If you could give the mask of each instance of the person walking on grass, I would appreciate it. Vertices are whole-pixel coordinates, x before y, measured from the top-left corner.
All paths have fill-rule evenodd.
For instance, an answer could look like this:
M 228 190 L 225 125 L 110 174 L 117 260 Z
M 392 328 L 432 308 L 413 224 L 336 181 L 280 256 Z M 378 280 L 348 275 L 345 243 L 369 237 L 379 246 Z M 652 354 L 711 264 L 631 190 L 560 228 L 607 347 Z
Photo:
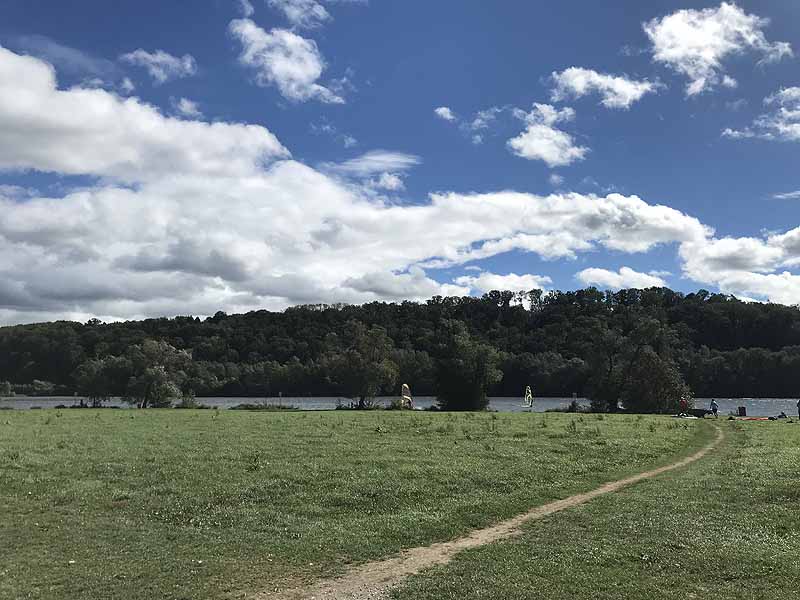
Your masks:
M 715 399 L 712 399 L 711 403 L 710 404 L 710 408 L 715 418 L 719 417 L 718 416 L 718 405 Z

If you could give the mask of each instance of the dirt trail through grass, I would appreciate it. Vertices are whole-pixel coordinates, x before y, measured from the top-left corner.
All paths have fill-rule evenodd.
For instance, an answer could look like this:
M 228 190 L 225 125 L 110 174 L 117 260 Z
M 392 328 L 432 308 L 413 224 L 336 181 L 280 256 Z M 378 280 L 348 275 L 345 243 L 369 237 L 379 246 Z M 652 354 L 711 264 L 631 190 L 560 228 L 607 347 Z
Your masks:
M 528 521 L 540 519 L 559 512 L 588 502 L 598 497 L 615 492 L 639 482 L 688 465 L 701 459 L 723 441 L 724 435 L 722 428 L 717 427 L 716 439 L 694 454 L 673 463 L 605 484 L 588 492 L 575 495 L 533 508 L 527 512 L 489 527 L 473 531 L 462 538 L 407 550 L 395 557 L 359 566 L 340 578 L 322 581 L 307 587 L 264 592 L 254 597 L 259 600 L 383 600 L 387 598 L 389 590 L 399 584 L 405 579 L 429 567 L 447 563 L 459 552 L 505 539 L 519 534 L 521 526 Z

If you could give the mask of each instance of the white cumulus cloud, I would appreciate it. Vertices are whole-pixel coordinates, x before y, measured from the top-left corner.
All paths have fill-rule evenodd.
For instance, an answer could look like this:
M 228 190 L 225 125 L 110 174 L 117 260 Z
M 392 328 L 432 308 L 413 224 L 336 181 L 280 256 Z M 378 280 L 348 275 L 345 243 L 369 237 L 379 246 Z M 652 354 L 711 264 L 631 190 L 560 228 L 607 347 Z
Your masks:
M 724 292 L 790 304 L 800 303 L 800 276 L 793 274 L 790 269 L 800 266 L 800 227 L 781 233 L 775 233 L 762 237 L 726 237 L 693 242 L 681 245 L 680 250 L 685 275 L 696 281 L 714 285 Z
M 96 175 L 134 181 L 160 177 L 170 173 L 232 174 L 249 172 L 269 159 L 286 157 L 290 154 L 267 129 L 259 126 L 182 120 L 164 117 L 157 109 L 134 98 L 123 99 L 102 89 L 58 89 L 54 71 L 49 65 L 35 58 L 18 55 L 0 47 L 0 169 L 13 170 L 29 169 L 73 175 Z M 23 103 L 18 101 L 22 94 L 27 100 Z
M 241 13 L 244 17 L 248 18 L 254 15 L 255 11 L 254 7 L 249 0 L 237 0 L 239 9 Z
M 451 121 L 451 122 L 456 120 L 456 116 L 449 107 L 441 106 L 434 109 L 434 113 L 440 118 L 446 121 Z
M 768 42 L 763 30 L 769 23 L 768 19 L 746 13 L 735 4 L 723 2 L 717 8 L 695 9 L 682 9 L 660 18 L 655 18 L 644 24 L 644 31 L 650 40 L 654 60 L 689 78 L 686 90 L 687 96 L 695 95 L 712 89 L 718 85 L 735 86 L 735 80 L 725 74 L 724 60 L 753 51 L 761 56 L 761 63 L 777 61 L 784 57 L 793 55 L 790 44 L 785 42 Z
M 182 57 L 174 56 L 162 50 L 149 52 L 141 48 L 121 56 L 120 60 L 136 66 L 144 67 L 157 84 L 162 84 L 172 79 L 183 78 L 197 74 L 197 65 L 195 59 L 187 53 Z
M 587 268 L 577 273 L 576 277 L 582 284 L 617 290 L 619 289 L 632 288 L 666 287 L 666 283 L 659 274 L 651 273 L 644 273 L 636 271 L 628 267 L 621 267 L 617 272 L 599 268 Z
M 404 183 L 401 177 L 394 173 L 382 173 L 378 178 L 371 183 L 372 186 L 378 189 L 383 189 L 389 191 L 401 191 L 405 189 Z
M 273 8 L 282 12 L 286 19 L 295 27 L 310 29 L 319 27 L 324 24 L 332 18 L 329 12 L 319 3 L 314 0 L 268 0 L 268 4 Z
M 511 273 L 504 275 L 488 272 L 482 272 L 477 275 L 462 276 L 455 279 L 455 283 L 459 285 L 467 288 L 474 292 L 484 293 L 495 290 L 504 291 L 524 292 L 536 289 L 544 289 L 553 282 L 550 277 L 531 274 L 521 274 Z
M 368 189 L 366 183 L 393 174 L 401 178 L 421 159 L 400 152 L 376 151 L 319 170 L 292 159 L 287 149 L 263 126 L 171 118 L 136 98 L 123 98 L 101 89 L 58 88 L 53 68 L 39 59 L 0 49 L 0 169 L 86 175 L 94 178 L 80 189 L 46 195 L 30 189 L 0 188 L 0 323 L 97 316 L 106 319 L 280 308 L 303 302 L 359 302 L 475 292 L 490 288 L 529 288 L 549 285 L 545 275 L 469 273 L 470 280 L 449 280 L 443 267 L 464 264 L 513 251 L 529 253 L 546 260 L 567 259 L 604 249 L 622 253 L 643 253 L 663 244 L 677 246 L 684 275 L 722 290 L 781 301 L 800 301 L 800 278 L 791 273 L 800 263 L 800 228 L 756 238 L 715 238 L 713 230 L 684 212 L 634 196 L 557 193 L 546 196 L 509 191 L 472 194 L 441 192 L 408 204 L 388 200 Z
M 723 131 L 722 135 L 733 139 L 750 138 L 793 142 L 800 141 L 800 87 L 788 87 L 765 98 L 764 104 L 772 108 L 772 111 L 761 115 L 754 120 L 751 126 L 740 130 L 728 128 Z
M 203 116 L 202 112 L 199 107 L 198 103 L 186 98 L 181 98 L 177 100 L 174 100 L 173 104 L 175 109 L 183 116 L 194 118 L 202 118 Z
M 571 135 L 555 127 L 556 123 L 574 120 L 575 110 L 568 108 L 557 110 L 552 105 L 535 103 L 529 113 L 519 110 L 515 112 L 527 125 L 527 129 L 517 136 L 508 141 L 508 147 L 517 156 L 531 160 L 540 160 L 544 162 L 550 167 L 566 166 L 576 161 L 583 160 L 589 151 L 587 147 L 577 145 Z
M 658 85 L 647 80 L 636 80 L 623 76 L 617 76 L 577 67 L 571 67 L 561 72 L 553 72 L 551 77 L 554 84 L 551 94 L 552 100 L 556 102 L 571 98 L 579 98 L 592 93 L 598 93 L 601 97 L 601 103 L 608 108 L 618 108 L 627 109 L 646 94 L 657 91 Z
M 326 87 L 317 83 L 326 66 L 325 62 L 315 42 L 284 29 L 275 28 L 267 32 L 249 19 L 237 19 L 230 23 L 229 29 L 234 38 L 240 41 L 243 49 L 239 59 L 241 63 L 255 71 L 257 84 L 263 86 L 276 86 L 283 97 L 293 101 L 317 100 L 325 103 L 344 104 L 344 99 Z

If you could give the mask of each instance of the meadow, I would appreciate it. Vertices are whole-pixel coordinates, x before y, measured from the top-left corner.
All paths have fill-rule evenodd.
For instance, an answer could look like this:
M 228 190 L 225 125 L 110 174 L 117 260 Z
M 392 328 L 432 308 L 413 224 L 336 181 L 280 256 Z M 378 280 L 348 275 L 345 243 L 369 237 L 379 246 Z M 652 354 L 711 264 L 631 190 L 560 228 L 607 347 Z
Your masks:
M 462 553 L 452 563 L 415 576 L 391 596 L 396 600 L 429 600 L 447 598 L 470 600 L 497 598 L 570 600 L 591 599 L 638 600 L 642 598 L 665 600 L 677 598 L 755 600 L 800 598 L 800 468 L 800 424 L 789 422 L 724 422 L 720 423 L 726 434 L 726 443 L 699 462 L 540 521 L 529 523 L 521 537 Z
M 672 459 L 706 443 L 713 429 L 698 422 L 681 422 L 655 417 L 547 414 L 340 412 L 308 413 L 245 413 L 233 411 L 194 411 L 51 410 L 2 412 L 0 421 L 0 598 L 126 598 L 245 598 L 259 592 L 341 573 L 348 565 L 384 557 L 405 548 L 448 539 L 515 514 L 530 507 Z

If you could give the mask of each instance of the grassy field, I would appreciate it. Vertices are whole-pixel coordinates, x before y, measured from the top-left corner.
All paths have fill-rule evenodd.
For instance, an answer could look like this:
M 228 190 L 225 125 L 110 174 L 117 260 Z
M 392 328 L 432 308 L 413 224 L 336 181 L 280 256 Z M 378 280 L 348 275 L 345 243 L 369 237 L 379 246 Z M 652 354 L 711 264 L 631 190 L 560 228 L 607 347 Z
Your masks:
M 97 599 L 242 597 L 290 581 L 310 580 L 342 571 L 348 564 L 383 557 L 404 548 L 450 538 L 539 504 L 658 463 L 703 444 L 710 434 L 706 426 L 657 418 L 524 414 L 348 413 L 245 413 L 230 411 L 7 411 L 0 416 L 0 598 Z
M 782 599 L 800 599 L 800 423 L 754 423 L 721 421 L 728 438 L 721 448 L 689 468 L 664 475 L 585 505 L 528 525 L 523 537 L 463 553 L 448 565 L 417 576 L 393 594 L 397 600 L 457 598 L 467 600 L 504 598 L 569 600 L 592 599 Z

